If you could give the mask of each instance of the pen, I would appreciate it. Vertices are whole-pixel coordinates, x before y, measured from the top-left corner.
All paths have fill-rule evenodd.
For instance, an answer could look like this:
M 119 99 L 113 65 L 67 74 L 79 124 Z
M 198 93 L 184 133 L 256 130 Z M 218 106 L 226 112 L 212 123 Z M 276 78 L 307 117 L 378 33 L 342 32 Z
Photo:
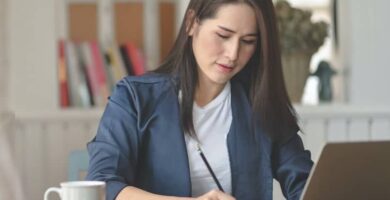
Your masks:
M 199 142 L 197 146 L 198 147 L 198 151 L 200 155 L 208 170 L 212 176 L 212 177 L 217 185 L 220 191 L 224 192 L 223 188 L 222 187 L 214 173 L 206 158 L 203 153 L 200 147 Z

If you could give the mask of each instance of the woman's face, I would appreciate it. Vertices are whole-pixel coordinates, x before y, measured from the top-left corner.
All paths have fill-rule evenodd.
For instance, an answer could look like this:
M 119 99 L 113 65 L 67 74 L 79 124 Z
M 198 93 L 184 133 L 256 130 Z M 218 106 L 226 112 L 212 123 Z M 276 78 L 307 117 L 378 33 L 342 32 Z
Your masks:
M 194 55 L 198 65 L 199 80 L 214 85 L 223 85 L 227 82 L 245 66 L 255 51 L 257 42 L 257 24 L 254 10 L 248 5 L 244 3 L 240 3 L 236 4 L 227 4 L 219 8 L 214 18 L 204 20 L 200 22 L 195 21 L 188 34 L 193 38 L 192 42 Z

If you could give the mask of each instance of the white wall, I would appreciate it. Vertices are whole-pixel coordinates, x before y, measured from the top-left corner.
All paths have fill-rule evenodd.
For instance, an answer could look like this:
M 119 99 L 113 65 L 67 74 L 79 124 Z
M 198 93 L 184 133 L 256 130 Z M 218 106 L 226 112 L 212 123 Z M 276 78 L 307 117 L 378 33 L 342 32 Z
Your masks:
M 55 11 L 55 1 L 51 0 L 9 0 L 7 8 L 7 25 L 6 29 L 7 39 L 7 50 L 9 61 L 9 95 L 8 102 L 11 110 L 52 110 L 57 108 L 57 94 L 56 55 Z
M 154 69 L 158 65 L 160 56 L 160 51 L 159 53 L 160 46 L 159 37 L 160 31 L 158 27 L 160 26 L 158 19 L 159 12 L 158 1 L 156 0 L 150 0 L 148 1 L 144 1 L 144 5 L 146 10 L 146 13 L 144 9 L 144 35 L 145 52 L 147 59 L 147 65 L 150 69 Z
M 6 55 L 5 44 L 6 40 L 5 36 L 6 12 L 6 4 L 5 0 L 0 0 L 0 111 L 7 107 L 6 105 L 7 99 L 6 101 L 7 78 L 7 74 Z
M 178 32 L 182 23 L 182 21 L 184 17 L 187 6 L 188 6 L 189 0 L 179 0 L 177 6 L 178 6 L 177 9 L 176 15 L 177 17 L 176 22 L 176 26 L 177 32 Z
M 390 45 L 390 24 L 388 8 L 390 7 L 390 1 L 386 0 L 377 0 L 373 1 L 361 0 L 338 0 L 340 9 L 339 16 L 339 22 L 341 53 L 342 64 L 348 68 L 349 76 L 347 80 L 347 99 L 351 104 L 366 105 L 390 105 L 390 61 L 389 63 L 390 53 L 389 49 Z

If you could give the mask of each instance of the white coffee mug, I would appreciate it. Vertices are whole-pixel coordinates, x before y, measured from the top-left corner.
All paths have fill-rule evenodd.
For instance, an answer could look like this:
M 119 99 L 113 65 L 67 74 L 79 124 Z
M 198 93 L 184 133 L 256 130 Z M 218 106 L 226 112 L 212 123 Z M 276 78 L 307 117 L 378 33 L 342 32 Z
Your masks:
M 52 192 L 57 192 L 62 200 L 105 200 L 105 182 L 99 181 L 72 181 L 70 182 L 64 182 L 60 184 L 61 188 L 56 187 L 52 187 L 47 189 L 44 195 L 44 200 L 48 200 L 48 195 Z

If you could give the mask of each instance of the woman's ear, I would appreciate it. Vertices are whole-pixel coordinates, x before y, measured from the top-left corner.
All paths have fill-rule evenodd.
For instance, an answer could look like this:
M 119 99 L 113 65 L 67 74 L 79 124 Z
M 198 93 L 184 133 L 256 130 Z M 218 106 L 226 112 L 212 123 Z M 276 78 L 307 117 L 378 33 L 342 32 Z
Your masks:
M 198 20 L 196 18 L 195 11 L 191 9 L 189 10 L 188 11 L 186 15 L 186 31 L 189 36 L 193 36 L 195 30 L 198 25 Z

